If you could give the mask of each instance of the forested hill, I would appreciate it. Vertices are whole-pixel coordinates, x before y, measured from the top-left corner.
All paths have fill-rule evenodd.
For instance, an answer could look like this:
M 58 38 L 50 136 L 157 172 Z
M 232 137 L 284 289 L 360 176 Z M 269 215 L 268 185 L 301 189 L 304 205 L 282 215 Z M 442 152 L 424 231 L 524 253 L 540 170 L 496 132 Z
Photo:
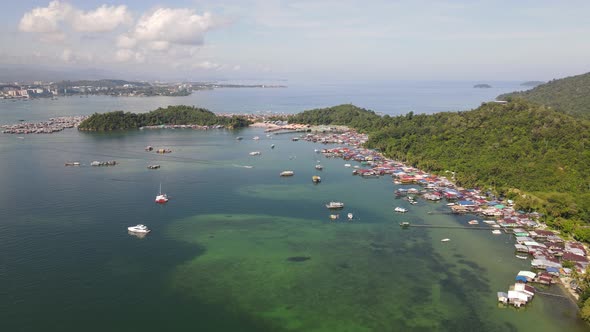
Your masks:
M 228 117 L 218 116 L 212 112 L 205 109 L 182 105 L 180 106 L 169 106 L 166 108 L 159 108 L 151 112 L 138 114 L 134 113 L 119 111 L 109 112 L 100 114 L 96 113 L 91 116 L 82 122 L 78 128 L 79 130 L 94 131 L 109 131 L 114 130 L 137 129 L 144 126 L 165 125 L 223 125 L 229 128 L 247 127 L 250 123 L 246 118 L 238 116 Z
M 403 116 L 389 117 L 380 117 L 369 111 L 348 105 L 304 112 L 293 116 L 290 121 L 314 124 L 346 124 L 369 134 L 368 147 L 379 148 L 387 156 L 442 175 L 447 170 L 456 171 L 458 183 L 465 186 L 491 187 L 500 193 L 517 196 L 521 208 L 533 208 L 557 217 L 587 220 L 590 216 L 590 124 L 560 112 L 519 99 L 506 104 L 488 103 L 474 110 L 462 112 L 446 112 L 429 115 L 415 115 L 411 113 Z M 527 193 L 526 199 L 515 193 L 514 189 Z
M 590 119 L 590 73 L 554 80 L 538 86 L 530 90 L 505 94 L 498 96 L 498 100 L 508 100 L 516 97 L 521 98 L 551 107 L 559 111 L 589 119 Z

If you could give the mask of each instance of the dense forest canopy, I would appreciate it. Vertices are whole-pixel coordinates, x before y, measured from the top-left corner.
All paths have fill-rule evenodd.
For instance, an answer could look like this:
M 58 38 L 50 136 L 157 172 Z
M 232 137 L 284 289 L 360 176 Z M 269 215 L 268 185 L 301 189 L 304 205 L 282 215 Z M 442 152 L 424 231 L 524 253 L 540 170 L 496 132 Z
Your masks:
M 82 122 L 78 128 L 81 130 L 98 131 L 124 130 L 129 129 L 137 129 L 144 126 L 163 125 L 200 125 L 205 126 L 218 125 L 222 125 L 229 128 L 247 127 L 250 123 L 246 118 L 238 116 L 227 117 L 219 116 L 208 110 L 191 106 L 179 105 L 181 106 L 169 106 L 166 108 L 159 108 L 153 111 L 146 113 L 134 113 L 119 111 L 109 112 L 100 114 L 96 113 L 91 116 Z
M 499 100 L 509 100 L 515 98 L 520 98 L 551 107 L 559 111 L 585 118 L 590 120 L 590 73 L 554 80 L 538 86 L 530 90 L 503 94 L 498 97 Z
M 381 117 L 370 111 L 350 105 L 345 105 L 302 112 L 291 117 L 290 122 L 313 124 L 331 124 L 348 125 L 358 130 L 369 133 L 368 147 L 380 149 L 387 156 L 442 175 L 446 170 L 455 171 L 458 185 L 474 187 L 492 188 L 495 192 L 516 199 L 519 208 L 537 210 L 547 215 L 554 224 L 563 223 L 567 220 L 590 220 L 590 123 L 552 109 L 522 100 L 515 100 L 507 104 L 487 103 L 471 111 L 416 115 L 412 113 L 395 117 L 385 116 Z

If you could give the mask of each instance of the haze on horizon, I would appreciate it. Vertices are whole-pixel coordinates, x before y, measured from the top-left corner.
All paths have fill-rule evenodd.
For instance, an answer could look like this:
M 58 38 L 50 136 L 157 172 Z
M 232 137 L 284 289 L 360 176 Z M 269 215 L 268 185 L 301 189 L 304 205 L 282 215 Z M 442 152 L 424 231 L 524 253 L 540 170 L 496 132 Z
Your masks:
M 419 1 L 293 0 L 185 0 L 165 1 L 143 0 L 55 0 L 23 1 L 4 3 L 0 15 L 0 68 L 33 68 L 62 71 L 117 73 L 117 78 L 206 80 L 215 79 L 364 80 L 547 80 L 590 71 L 590 45 L 587 41 L 590 34 L 590 2 L 583 0 L 564 1 Z

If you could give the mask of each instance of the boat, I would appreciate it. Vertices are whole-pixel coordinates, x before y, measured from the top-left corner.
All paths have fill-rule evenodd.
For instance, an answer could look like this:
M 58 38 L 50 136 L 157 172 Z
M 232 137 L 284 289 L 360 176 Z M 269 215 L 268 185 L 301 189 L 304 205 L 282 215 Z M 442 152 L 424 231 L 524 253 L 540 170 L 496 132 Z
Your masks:
M 337 214 L 331 214 L 330 217 L 330 219 L 335 220 L 335 219 L 339 219 L 339 215 Z
M 315 154 L 316 153 L 320 153 L 321 151 L 318 149 L 314 149 Z
M 255 136 L 254 138 L 253 136 L 253 140 L 259 140 L 260 139 L 259 136 Z
M 501 233 L 501 231 L 499 230 L 494 230 L 493 229 L 492 234 L 496 235 L 500 235 Z
M 297 141 L 300 139 L 298 137 L 294 137 L 293 136 L 292 141 Z
M 145 147 L 145 151 L 153 151 L 153 147 L 148 145 L 148 146 Z
M 409 227 L 410 225 L 410 223 L 408 222 L 400 222 L 400 226 L 403 227 Z
M 239 136 L 235 138 L 237 139 L 235 140 L 239 140 L 237 141 L 242 140 L 243 140 L 243 137 Z
M 128 230 L 129 232 L 140 233 L 146 234 L 150 232 L 151 230 L 147 228 L 148 227 L 142 224 L 138 224 L 138 225 L 128 227 Z
M 441 239 L 441 242 L 448 242 L 451 240 L 448 238 L 443 238 L 445 239 Z
M 161 183 L 160 185 L 160 189 L 159 193 L 156 197 L 155 200 L 155 202 L 160 204 L 167 203 L 169 199 L 168 200 L 167 194 L 163 194 L 161 188 Z
M 480 223 L 476 220 L 470 220 L 468 223 L 468 224 L 473 225 L 477 225 Z
M 315 164 L 315 169 L 319 170 L 323 170 L 323 166 L 319 164 L 317 164 L 316 166 Z
M 347 214 L 348 220 L 352 220 L 354 216 L 353 215 L 352 213 L 349 213 Z
M 515 257 L 521 259 L 526 259 L 524 260 L 528 259 L 528 256 L 522 255 L 515 255 Z
M 282 171 L 280 174 L 280 176 L 285 177 L 292 176 L 294 175 L 294 171 L 290 171 L 290 170 L 288 171 Z
M 351 167 L 351 164 L 346 164 L 343 166 L 347 167 Z
M 393 210 L 396 212 L 402 213 L 406 213 L 408 210 L 404 208 L 398 207 L 397 207 Z
M 147 168 L 150 169 L 158 169 L 162 166 L 156 164 L 154 165 L 148 165 Z
M 80 166 L 80 162 L 67 162 L 66 161 L 65 166 Z
M 492 225 L 496 224 L 496 221 L 492 220 L 483 220 L 483 223 L 490 224 L 488 225 Z
M 252 151 L 254 152 L 250 152 L 249 155 L 254 156 L 260 155 L 262 153 L 259 151 Z
M 271 149 L 274 149 L 275 145 L 273 143 L 271 146 Z
M 327 204 L 326 203 L 326 208 L 331 209 L 340 209 L 344 207 L 344 203 L 340 202 L 336 202 L 332 201 Z
M 321 177 L 316 175 L 317 176 L 312 176 L 312 182 L 316 183 L 320 183 L 321 181 Z

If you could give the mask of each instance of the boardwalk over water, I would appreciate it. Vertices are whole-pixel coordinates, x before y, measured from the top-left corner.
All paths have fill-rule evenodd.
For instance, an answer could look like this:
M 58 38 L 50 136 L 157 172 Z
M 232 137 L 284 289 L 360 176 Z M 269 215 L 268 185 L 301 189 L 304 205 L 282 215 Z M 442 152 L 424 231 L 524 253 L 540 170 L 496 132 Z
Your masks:
M 456 229 L 477 230 L 495 230 L 498 228 L 494 228 L 486 226 L 465 226 L 443 225 L 421 224 L 410 224 L 408 225 L 399 225 L 403 228 L 435 228 Z

